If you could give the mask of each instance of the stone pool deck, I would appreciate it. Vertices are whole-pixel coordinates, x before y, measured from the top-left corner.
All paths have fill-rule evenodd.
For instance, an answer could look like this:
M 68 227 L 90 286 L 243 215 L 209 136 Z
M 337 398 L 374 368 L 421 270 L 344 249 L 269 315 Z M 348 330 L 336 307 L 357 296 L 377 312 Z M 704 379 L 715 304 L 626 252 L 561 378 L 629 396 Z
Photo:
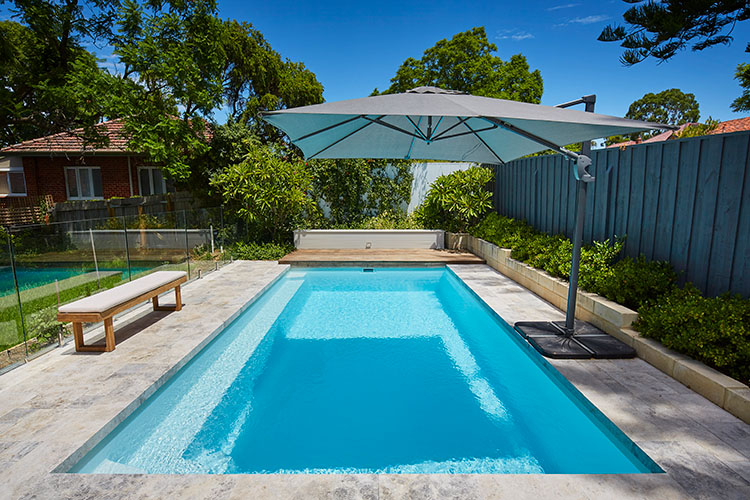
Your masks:
M 117 349 L 110 353 L 74 353 L 72 346 L 60 348 L 0 377 L 0 498 L 110 499 L 187 498 L 280 498 L 395 499 L 496 498 L 528 499 L 553 498 L 687 498 L 750 499 L 750 427 L 641 360 L 554 361 L 553 365 L 667 472 L 663 474 L 601 475 L 121 475 L 91 475 L 55 473 L 79 459 L 81 446 L 91 447 L 166 380 L 287 268 L 272 262 L 236 262 L 184 287 L 182 312 L 149 312 L 146 306 L 116 321 Z M 485 265 L 458 265 L 450 267 L 480 296 L 509 323 L 522 320 L 562 319 L 563 313 L 524 288 Z

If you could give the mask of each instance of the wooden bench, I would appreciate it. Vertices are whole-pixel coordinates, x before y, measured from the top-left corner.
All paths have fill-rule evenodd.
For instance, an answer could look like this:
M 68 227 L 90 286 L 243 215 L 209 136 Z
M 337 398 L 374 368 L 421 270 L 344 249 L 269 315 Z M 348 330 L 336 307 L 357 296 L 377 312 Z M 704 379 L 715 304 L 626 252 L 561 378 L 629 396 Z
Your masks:
M 180 286 L 187 281 L 187 274 L 182 271 L 159 271 L 130 282 L 59 307 L 57 317 L 59 322 L 72 322 L 76 351 L 81 352 L 109 352 L 115 350 L 115 340 L 113 324 L 113 316 L 142 302 L 152 300 L 154 310 L 172 310 L 179 311 L 182 307 Z M 99 322 L 104 321 L 105 335 L 105 345 L 84 345 L 82 322 Z M 176 305 L 172 307 L 159 306 L 158 295 L 174 288 L 175 292 Z

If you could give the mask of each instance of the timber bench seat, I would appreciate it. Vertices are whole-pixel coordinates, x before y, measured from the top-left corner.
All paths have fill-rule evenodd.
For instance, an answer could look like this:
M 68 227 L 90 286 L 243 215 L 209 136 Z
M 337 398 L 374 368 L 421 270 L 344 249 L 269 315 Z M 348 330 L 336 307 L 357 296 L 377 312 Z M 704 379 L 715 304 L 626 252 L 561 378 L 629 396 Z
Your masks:
M 59 322 L 72 322 L 76 351 L 82 351 L 109 352 L 115 350 L 115 341 L 113 323 L 113 316 L 142 302 L 152 300 L 154 310 L 173 310 L 178 311 L 182 309 L 180 285 L 187 281 L 187 274 L 182 271 L 159 271 L 130 282 L 96 294 L 59 307 L 57 318 Z M 105 335 L 105 345 L 84 345 L 82 322 L 99 322 L 104 321 Z M 174 307 L 159 306 L 158 295 L 171 289 L 175 290 L 176 303 Z

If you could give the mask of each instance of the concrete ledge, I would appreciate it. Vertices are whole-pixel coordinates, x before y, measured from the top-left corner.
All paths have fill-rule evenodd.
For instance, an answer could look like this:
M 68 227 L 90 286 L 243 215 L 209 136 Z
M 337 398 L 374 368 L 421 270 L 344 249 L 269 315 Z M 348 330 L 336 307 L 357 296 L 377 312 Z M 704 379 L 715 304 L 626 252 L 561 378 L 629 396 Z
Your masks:
M 639 315 L 633 310 L 595 294 L 579 290 L 577 296 L 576 317 L 595 325 L 619 340 L 633 347 L 640 358 L 742 420 L 750 425 L 750 388 L 742 383 L 711 368 L 700 362 L 665 347 L 658 341 L 644 337 L 630 327 Z M 467 234 L 458 234 L 445 232 L 446 248 L 465 249 L 486 260 L 487 264 L 549 302 L 564 311 L 567 305 L 568 283 L 511 258 L 511 250 L 500 248 L 486 241 Z
M 294 244 L 297 249 L 444 249 L 444 231 L 440 230 L 294 230 Z

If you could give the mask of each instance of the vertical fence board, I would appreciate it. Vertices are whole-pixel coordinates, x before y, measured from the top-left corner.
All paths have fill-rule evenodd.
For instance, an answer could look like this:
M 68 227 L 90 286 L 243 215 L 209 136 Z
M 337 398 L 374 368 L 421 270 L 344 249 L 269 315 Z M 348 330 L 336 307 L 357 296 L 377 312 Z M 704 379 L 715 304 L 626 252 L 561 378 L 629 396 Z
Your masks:
M 647 157 L 644 172 L 644 187 L 642 217 L 641 228 L 641 238 L 640 253 L 645 255 L 647 259 L 652 259 L 654 254 L 654 244 L 659 201 L 659 188 L 661 164 L 663 156 L 663 144 L 659 143 L 647 146 Z
M 680 144 L 675 142 L 664 144 L 660 166 L 660 174 L 658 187 L 658 202 L 656 210 L 656 220 L 654 238 L 654 247 L 652 258 L 656 260 L 669 260 L 671 251 L 672 236 L 671 232 L 674 221 L 677 186 L 677 176 L 679 161 Z
M 584 242 L 627 236 L 623 254 L 636 257 L 642 253 L 650 259 L 669 260 L 680 275 L 680 282 L 692 281 L 705 293 L 711 295 L 730 290 L 750 297 L 750 158 L 750 131 L 595 151 L 592 154 L 592 172 L 597 180 L 589 186 L 584 234 Z M 519 219 L 524 219 L 537 228 L 550 234 L 562 233 L 571 238 L 574 228 L 577 190 L 571 162 L 559 154 L 517 160 L 497 168 L 497 212 Z
M 703 139 L 705 143 L 701 149 L 698 171 L 698 182 L 696 188 L 696 196 L 692 227 L 692 235 L 690 247 L 690 258 L 688 262 L 688 273 L 690 278 L 701 291 L 707 289 L 707 285 L 710 254 L 712 241 L 718 183 L 719 163 L 722 153 L 722 137 L 709 137 Z
M 714 295 L 727 290 L 731 281 L 732 259 L 734 252 L 737 226 L 742 193 L 742 181 L 747 158 L 748 144 L 748 136 L 727 136 L 725 140 L 720 164 L 712 167 L 717 169 L 718 180 L 718 189 L 715 208 L 709 271 L 710 278 L 707 282 L 707 293 Z
M 675 206 L 675 217 L 672 229 L 672 236 L 671 251 L 669 260 L 677 270 L 687 271 L 690 255 L 690 243 L 692 236 L 692 223 L 695 206 L 695 199 L 697 186 L 700 152 L 702 145 L 702 140 L 678 142 L 680 150 L 677 179 L 677 190 Z M 681 285 L 686 281 L 687 273 L 681 273 L 677 278 Z

